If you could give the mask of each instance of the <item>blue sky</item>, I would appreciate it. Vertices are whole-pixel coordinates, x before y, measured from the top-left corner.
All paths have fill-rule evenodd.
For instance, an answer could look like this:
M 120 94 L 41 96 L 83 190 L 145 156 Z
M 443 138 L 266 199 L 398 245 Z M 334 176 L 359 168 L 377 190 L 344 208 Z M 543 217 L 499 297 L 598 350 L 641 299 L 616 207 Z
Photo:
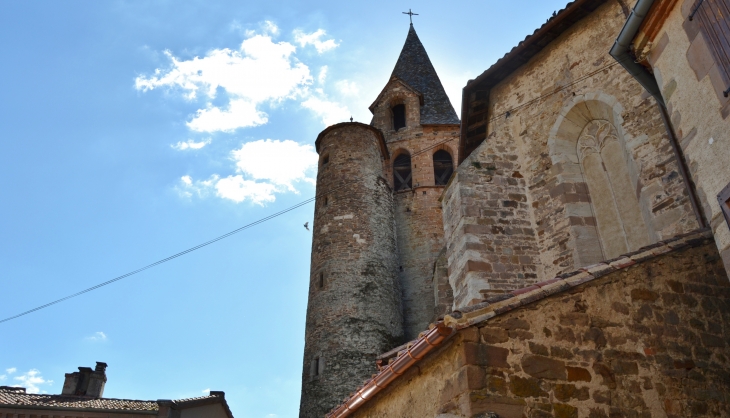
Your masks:
M 386 82 L 408 31 L 408 17 L 400 13 L 413 7 L 415 27 L 454 104 L 460 102 L 460 89 L 545 21 L 565 0 L 499 1 L 366 2 L 114 1 L 5 1 L 0 8 L 0 93 L 0 193 L 0 259 L 1 319 L 112 278 L 205 241 L 314 196 L 314 138 L 326 125 L 350 118 L 369 123 L 369 106 Z M 0 385 L 23 385 L 40 392 L 60 393 L 64 374 L 101 360 L 109 363 L 106 397 L 144 399 L 172 399 L 202 395 L 206 389 L 224 390 L 235 417 L 295 417 L 298 409 L 311 236 L 301 225 L 312 218 L 313 207 L 309 205 L 210 246 L 88 294 L 0 325 Z

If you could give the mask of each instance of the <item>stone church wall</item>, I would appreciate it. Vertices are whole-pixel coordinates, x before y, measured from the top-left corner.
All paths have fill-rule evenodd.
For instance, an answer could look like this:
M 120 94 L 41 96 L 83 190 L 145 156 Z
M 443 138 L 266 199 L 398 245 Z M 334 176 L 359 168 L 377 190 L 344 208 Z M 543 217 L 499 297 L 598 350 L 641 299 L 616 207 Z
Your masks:
M 613 65 L 585 79 L 580 78 L 615 63 L 608 53 L 626 18 L 619 2 L 610 1 L 574 25 L 527 63 L 493 88 L 490 93 L 490 119 L 487 138 L 460 166 L 455 177 L 443 198 L 445 236 L 449 263 L 449 280 L 454 288 L 455 307 L 468 305 L 487 295 L 525 286 L 612 257 L 627 247 L 627 251 L 698 228 L 656 103 L 622 67 Z M 592 162 L 580 150 L 580 143 L 593 134 L 583 130 L 591 123 L 610 124 L 613 152 L 611 159 L 605 156 Z M 607 232 L 601 237 L 598 231 L 637 231 L 639 238 L 627 236 L 623 247 L 611 248 L 615 243 L 606 242 Z M 589 189 L 591 173 L 602 173 L 601 165 L 618 167 L 602 184 L 592 195 Z M 594 204 L 613 210 L 614 214 L 596 213 Z M 546 94 L 534 104 L 519 106 Z M 574 82 L 571 86 L 555 94 L 549 94 Z
M 697 188 L 701 205 L 715 235 L 717 243 L 725 261 L 726 268 L 730 271 L 730 229 L 723 217 L 716 196 L 730 181 L 730 111 L 730 98 L 724 97 L 723 91 L 729 87 L 723 80 L 705 39 L 699 31 L 700 20 L 696 18 L 690 22 L 688 18 L 696 1 L 683 0 L 667 16 L 648 53 L 648 64 L 652 67 L 668 109 L 675 130 Z M 709 2 L 703 6 L 714 7 Z
M 692 238 L 688 246 L 615 271 L 600 278 L 504 313 L 463 330 L 409 370 L 390 386 L 354 413 L 352 417 L 436 417 L 440 418 L 483 417 L 488 412 L 496 412 L 500 418 L 570 418 L 727 416 L 730 384 L 730 286 L 713 239 Z
M 493 292 L 498 293 L 525 286 L 540 281 L 539 257 L 534 224 L 527 196 L 525 179 L 519 172 L 519 167 L 513 144 L 503 142 L 495 138 L 488 138 L 492 160 L 483 161 L 470 157 L 459 167 L 451 184 L 445 191 L 442 199 L 449 274 L 449 281 L 453 289 L 455 307 L 465 306 L 480 301 Z M 493 158 L 498 154 L 503 158 Z
M 444 186 L 435 184 L 433 161 L 433 153 L 443 149 L 451 154 L 455 165 L 458 157 L 456 153 L 459 129 L 457 125 L 425 126 L 420 125 L 419 96 L 396 79 L 387 84 L 378 100 L 374 112 L 373 125 L 383 132 L 391 158 L 390 164 L 403 152 L 411 156 L 412 186 L 411 190 L 397 191 L 394 195 L 398 264 L 398 273 L 402 294 L 405 339 L 413 339 L 437 317 L 436 305 L 442 303 L 433 285 L 433 275 L 435 262 L 444 245 L 442 212 L 439 200 Z M 401 103 L 406 105 L 406 127 L 394 132 L 390 112 L 391 105 Z M 387 166 L 385 172 L 388 180 L 393 187 L 392 166 Z

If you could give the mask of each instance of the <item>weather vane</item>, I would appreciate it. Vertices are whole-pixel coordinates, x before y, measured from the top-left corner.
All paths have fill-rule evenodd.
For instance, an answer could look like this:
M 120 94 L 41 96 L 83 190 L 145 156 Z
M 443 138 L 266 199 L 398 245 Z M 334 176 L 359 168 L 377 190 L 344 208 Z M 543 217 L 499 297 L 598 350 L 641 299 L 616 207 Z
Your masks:
M 412 16 L 414 15 L 418 15 L 417 13 L 413 13 L 409 7 L 409 12 L 403 12 L 401 13 L 409 15 L 410 21 L 411 26 L 412 24 Z

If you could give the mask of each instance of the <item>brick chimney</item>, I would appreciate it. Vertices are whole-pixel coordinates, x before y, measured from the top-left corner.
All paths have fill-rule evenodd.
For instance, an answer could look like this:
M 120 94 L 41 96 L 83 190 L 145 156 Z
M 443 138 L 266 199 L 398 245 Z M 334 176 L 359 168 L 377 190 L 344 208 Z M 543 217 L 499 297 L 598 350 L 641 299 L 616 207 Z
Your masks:
M 81 396 L 93 398 L 102 398 L 104 389 L 107 379 L 105 371 L 108 364 L 101 362 L 97 362 L 94 370 L 88 367 L 79 367 L 79 371 L 73 373 L 65 374 L 65 380 L 62 391 L 62 395 L 73 396 Z

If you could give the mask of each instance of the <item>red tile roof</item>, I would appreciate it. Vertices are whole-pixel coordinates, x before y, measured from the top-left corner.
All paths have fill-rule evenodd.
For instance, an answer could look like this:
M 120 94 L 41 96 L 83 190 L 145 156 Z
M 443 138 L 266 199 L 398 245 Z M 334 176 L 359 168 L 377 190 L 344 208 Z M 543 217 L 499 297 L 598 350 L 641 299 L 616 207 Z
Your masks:
M 178 408 L 188 408 L 221 402 L 228 416 L 233 418 L 224 396 L 223 392 L 211 391 L 210 395 L 198 397 L 167 401 L 163 400 L 153 401 L 106 398 L 93 398 L 78 396 L 74 396 L 39 394 L 32 394 L 26 393 L 25 388 L 0 386 L 0 408 L 6 407 L 21 408 L 32 408 L 85 409 L 104 411 L 112 411 L 156 414 L 160 407 L 160 403 L 168 402 Z
M 41 394 L 27 394 L 23 388 L 18 388 L 0 387 L 0 407 L 5 406 L 11 406 L 16 407 L 21 406 L 69 408 L 132 411 L 148 411 L 152 412 L 157 411 L 159 407 L 156 401 L 149 401 L 103 398 L 89 398 L 74 396 L 53 395 Z

